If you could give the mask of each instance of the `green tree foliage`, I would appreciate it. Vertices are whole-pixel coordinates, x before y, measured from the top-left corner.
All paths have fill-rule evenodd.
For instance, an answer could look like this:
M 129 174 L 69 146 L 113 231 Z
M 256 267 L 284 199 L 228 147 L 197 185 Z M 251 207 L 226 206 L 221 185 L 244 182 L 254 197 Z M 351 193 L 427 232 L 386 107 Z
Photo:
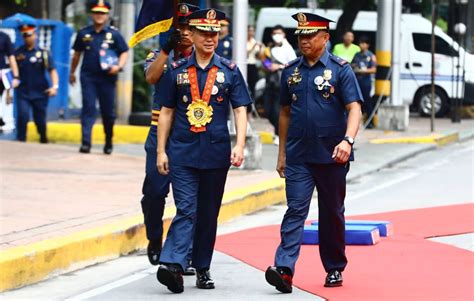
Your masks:
M 134 48 L 134 61 L 135 62 L 133 69 L 133 91 L 132 112 L 148 112 L 151 110 L 152 98 L 152 87 L 146 82 L 143 69 L 143 63 L 149 51 L 139 45 Z

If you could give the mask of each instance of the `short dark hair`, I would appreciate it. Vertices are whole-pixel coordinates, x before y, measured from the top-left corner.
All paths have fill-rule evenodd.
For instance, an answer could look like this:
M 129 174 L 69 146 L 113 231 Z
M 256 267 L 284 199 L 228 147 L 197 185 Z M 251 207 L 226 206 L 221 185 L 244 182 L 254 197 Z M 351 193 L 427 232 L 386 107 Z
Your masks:
M 359 39 L 359 44 L 361 43 L 365 43 L 370 45 L 370 39 L 366 36 L 361 36 Z
M 285 31 L 284 27 L 282 25 L 278 24 L 279 25 L 275 25 L 272 30 L 272 31 L 279 30 Z

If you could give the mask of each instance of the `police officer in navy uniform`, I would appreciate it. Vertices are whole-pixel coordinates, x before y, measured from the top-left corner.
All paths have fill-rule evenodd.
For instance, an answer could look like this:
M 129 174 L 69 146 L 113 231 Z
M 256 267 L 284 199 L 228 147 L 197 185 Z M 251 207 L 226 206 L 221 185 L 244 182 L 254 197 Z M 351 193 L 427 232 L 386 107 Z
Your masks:
M 146 59 L 145 66 L 145 74 L 147 82 L 154 85 L 155 88 L 152 109 L 152 119 L 150 128 L 145 145 L 146 155 L 146 174 L 142 189 L 143 195 L 141 203 L 146 228 L 146 232 L 149 243 L 147 249 L 148 258 L 151 264 L 158 265 L 162 247 L 163 225 L 162 220 L 167 196 L 169 192 L 170 180 L 169 175 L 162 175 L 158 173 L 157 164 L 157 125 L 161 107 L 156 97 L 159 81 L 165 69 L 170 68 L 172 63 L 181 58 L 187 57 L 192 53 L 193 47 L 192 41 L 190 37 L 190 31 L 186 17 L 194 11 L 199 10 L 199 7 L 181 2 L 178 6 L 178 28 L 174 31 L 165 45 L 160 50 L 154 50 L 150 52 Z M 187 266 L 184 275 L 195 275 L 194 269 L 191 266 Z
M 229 33 L 229 28 L 230 22 L 228 18 L 227 18 L 221 21 L 221 31 L 219 34 L 219 40 L 216 52 L 219 56 L 223 57 L 229 60 L 232 60 L 233 51 L 233 39 L 231 35 Z
M 98 97 L 105 136 L 105 145 L 103 150 L 105 154 L 111 154 L 112 150 L 113 127 L 115 120 L 115 97 L 117 74 L 121 71 L 125 64 L 128 56 L 128 46 L 119 32 L 115 29 L 106 25 L 111 7 L 109 3 L 101 0 L 90 3 L 90 9 L 93 25 L 85 27 L 78 32 L 73 46 L 74 52 L 71 65 L 70 81 L 72 85 L 76 82 L 75 71 L 79 62 L 82 52 L 84 55 L 80 75 L 83 104 L 81 114 L 82 138 L 82 143 L 79 151 L 82 153 L 90 153 L 92 128 L 95 122 L 96 114 L 96 100 Z
M 9 37 L 6 33 L 0 31 L 0 71 L 3 69 L 10 69 L 12 73 L 13 79 L 11 84 L 11 88 L 16 88 L 19 84 L 19 75 L 18 66 L 14 54 L 14 50 L 13 46 Z M 2 80 L 0 78 L 0 130 L 1 132 L 1 127 L 5 125 L 3 113 L 4 104 L 3 103 L 3 91 L 7 90 L 7 105 L 8 103 L 9 94 L 8 93 L 10 89 L 7 89 L 6 90 Z
M 46 125 L 46 121 L 48 98 L 56 95 L 58 88 L 58 76 L 55 68 L 54 61 L 49 52 L 40 48 L 36 44 L 35 24 L 24 24 L 19 28 L 25 44 L 14 51 L 20 74 L 20 84 L 16 90 L 17 112 L 17 141 L 26 141 L 27 126 L 32 108 L 33 114 L 33 118 L 40 137 L 40 143 L 48 143 Z M 46 76 L 46 72 L 49 72 L 50 82 Z
M 195 50 L 191 56 L 173 63 L 160 82 L 157 98 L 162 106 L 158 123 L 158 146 L 157 163 L 160 174 L 170 174 L 177 212 L 170 227 L 160 258 L 161 265 L 157 272 L 158 281 L 177 294 L 184 290 L 182 274 L 186 264 L 186 258 L 190 241 L 193 240 L 192 262 L 197 272 L 196 286 L 201 289 L 214 289 L 214 283 L 209 272 L 216 235 L 218 215 L 223 196 L 225 183 L 230 165 L 241 166 L 243 159 L 247 119 L 246 106 L 252 103 L 245 81 L 236 65 L 214 53 L 218 41 L 219 21 L 225 19 L 225 13 L 213 9 L 194 11 L 188 18 Z M 232 106 L 236 122 L 237 143 L 231 151 L 230 139 L 227 122 L 230 104 Z
M 267 282 L 283 293 L 290 293 L 292 289 L 292 279 L 299 254 L 304 225 L 309 210 L 314 188 L 318 190 L 320 256 L 327 275 L 325 282 L 326 287 L 342 286 L 342 273 L 347 263 L 345 252 L 345 237 L 344 203 L 346 187 L 346 175 L 349 169 L 349 161 L 354 159 L 352 149 L 361 118 L 361 104 L 363 100 L 355 75 L 347 62 L 331 54 L 324 47 L 329 38 L 329 20 L 317 15 L 308 13 L 299 13 L 292 16 L 299 23 L 295 32 L 302 55 L 287 65 L 283 72 L 281 83 L 280 141 L 277 170 L 281 178 L 285 178 L 287 203 L 288 207 L 281 225 L 281 242 L 276 252 L 274 266 L 268 268 L 265 274 Z

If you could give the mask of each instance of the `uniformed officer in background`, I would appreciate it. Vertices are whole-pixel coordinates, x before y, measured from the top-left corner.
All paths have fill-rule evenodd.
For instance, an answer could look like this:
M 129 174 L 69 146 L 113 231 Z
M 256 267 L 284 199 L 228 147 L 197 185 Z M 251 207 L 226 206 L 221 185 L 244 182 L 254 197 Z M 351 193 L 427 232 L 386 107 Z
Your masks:
M 96 114 L 96 100 L 98 97 L 106 140 L 105 145 L 103 150 L 105 154 L 112 154 L 112 147 L 113 129 L 115 118 L 115 96 L 117 75 L 123 68 L 126 62 L 128 55 L 128 47 L 122 36 L 115 28 L 111 27 L 106 24 L 109 19 L 109 12 L 111 8 L 110 3 L 101 0 L 90 3 L 90 9 L 93 25 L 85 27 L 78 32 L 73 46 L 74 52 L 71 65 L 70 80 L 71 84 L 76 83 L 75 71 L 78 65 L 82 52 L 84 55 L 81 70 L 82 109 L 81 114 L 82 138 L 82 143 L 79 151 L 82 153 L 90 153 L 92 128 L 95 122 Z
M 230 20 L 227 18 L 221 21 L 221 30 L 219 33 L 219 40 L 217 48 L 215 52 L 220 56 L 225 58 L 229 60 L 232 60 L 233 50 L 233 39 L 231 35 L 230 34 L 229 25 L 230 27 Z
M 19 84 L 19 75 L 18 66 L 14 54 L 14 50 L 13 46 L 9 37 L 6 33 L 0 31 L 0 72 L 6 69 L 10 69 L 13 77 L 11 84 L 11 88 L 16 88 Z M 0 79 L 0 132 L 5 124 L 4 117 L 4 111 L 5 107 L 9 104 L 9 93 L 11 89 L 7 89 L 5 87 L 2 79 Z M 5 90 L 7 91 L 6 101 L 4 102 L 3 94 Z
M 32 108 L 33 114 L 33 118 L 40 136 L 40 143 L 48 143 L 46 124 L 48 98 L 56 95 L 58 87 L 58 75 L 56 71 L 53 59 L 48 51 L 42 49 L 37 46 L 36 36 L 34 24 L 25 24 L 20 27 L 20 31 L 24 41 L 24 45 L 15 50 L 15 56 L 18 64 L 20 76 L 20 84 L 16 90 L 17 110 L 17 140 L 22 141 L 26 141 L 27 126 Z M 46 76 L 46 71 L 49 71 L 51 85 Z
M 146 232 L 149 243 L 147 249 L 148 258 L 151 264 L 158 265 L 162 247 L 163 229 L 163 222 L 162 220 L 167 196 L 169 192 L 170 180 L 169 175 L 162 175 L 158 173 L 157 164 L 157 125 L 161 107 L 156 96 L 157 95 L 158 83 L 165 69 L 170 68 L 172 63 L 177 60 L 191 55 L 193 48 L 190 32 L 186 17 L 194 11 L 199 10 L 199 7 L 181 2 L 178 6 L 178 28 L 172 34 L 167 42 L 161 49 L 161 51 L 155 50 L 151 51 L 146 60 L 145 65 L 145 73 L 146 79 L 149 84 L 153 84 L 155 88 L 152 109 L 152 119 L 150 128 L 145 145 L 146 155 L 146 174 L 142 189 L 143 195 L 141 203 L 146 228 Z M 195 275 L 193 267 L 187 266 L 184 275 Z
M 307 217 L 315 186 L 318 192 L 319 222 L 319 244 L 320 256 L 327 275 L 325 282 L 325 287 L 342 286 L 342 273 L 346 265 L 344 203 L 346 187 L 346 175 L 349 170 L 349 160 L 353 160 L 353 144 L 360 125 L 362 96 L 355 76 L 348 62 L 330 54 L 324 47 L 329 38 L 329 20 L 317 15 L 308 13 L 299 13 L 292 16 L 298 23 L 296 33 L 302 56 L 289 63 L 283 72 L 281 83 L 280 141 L 277 168 L 279 176 L 286 179 L 286 193 L 288 208 L 284 216 L 281 227 L 281 242 L 276 252 L 274 266 L 268 268 L 265 275 L 267 282 L 283 293 L 290 293 L 292 289 L 292 278 L 295 271 L 295 264 L 299 255 L 304 223 Z
M 177 212 L 170 227 L 160 258 L 161 265 L 157 273 L 158 281 L 166 286 L 172 292 L 179 293 L 184 290 L 182 274 L 186 264 L 186 259 L 190 242 L 194 239 L 192 261 L 197 273 L 196 286 L 201 289 L 214 289 L 214 283 L 209 272 L 216 236 L 217 220 L 224 191 L 225 182 L 230 165 L 240 166 L 243 161 L 247 120 L 246 106 L 252 103 L 244 78 L 235 64 L 215 54 L 215 50 L 218 40 L 218 33 L 221 28 L 220 21 L 225 18 L 225 13 L 212 9 L 194 11 L 188 18 L 195 50 L 191 56 L 173 63 L 160 82 L 157 98 L 162 106 L 158 125 L 158 169 L 161 174 L 170 174 Z M 227 122 L 230 104 L 233 109 L 236 123 L 237 143 L 231 151 L 230 137 Z

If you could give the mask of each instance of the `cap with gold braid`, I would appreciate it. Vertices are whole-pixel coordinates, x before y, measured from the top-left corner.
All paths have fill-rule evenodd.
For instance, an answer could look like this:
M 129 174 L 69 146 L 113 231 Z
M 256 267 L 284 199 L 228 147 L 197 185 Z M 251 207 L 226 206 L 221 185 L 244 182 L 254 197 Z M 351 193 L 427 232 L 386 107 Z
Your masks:
M 95 13 L 109 13 L 111 8 L 111 7 L 110 3 L 103 0 L 99 0 L 97 1 L 93 1 L 90 5 L 90 12 Z
M 206 9 L 200 10 L 194 12 L 190 15 L 188 17 L 189 22 L 189 26 L 194 27 L 199 30 L 203 31 L 214 32 L 219 32 L 221 29 L 221 20 L 225 20 L 226 16 L 224 12 L 214 9 Z
M 295 31 L 295 35 L 308 35 L 316 33 L 319 30 L 329 30 L 329 23 L 334 21 L 328 19 L 315 14 L 301 12 L 296 14 L 292 15 L 292 18 L 298 21 L 298 25 Z
M 185 3 L 181 3 L 179 4 L 178 5 L 178 12 L 177 10 L 178 23 L 183 25 L 187 24 L 187 17 L 192 13 L 195 11 L 201 10 L 200 9 L 200 7 L 193 5 Z
M 29 36 L 33 33 L 34 33 L 36 26 L 33 24 L 24 24 L 22 25 L 21 25 L 19 29 L 20 29 L 20 33 L 25 36 Z

